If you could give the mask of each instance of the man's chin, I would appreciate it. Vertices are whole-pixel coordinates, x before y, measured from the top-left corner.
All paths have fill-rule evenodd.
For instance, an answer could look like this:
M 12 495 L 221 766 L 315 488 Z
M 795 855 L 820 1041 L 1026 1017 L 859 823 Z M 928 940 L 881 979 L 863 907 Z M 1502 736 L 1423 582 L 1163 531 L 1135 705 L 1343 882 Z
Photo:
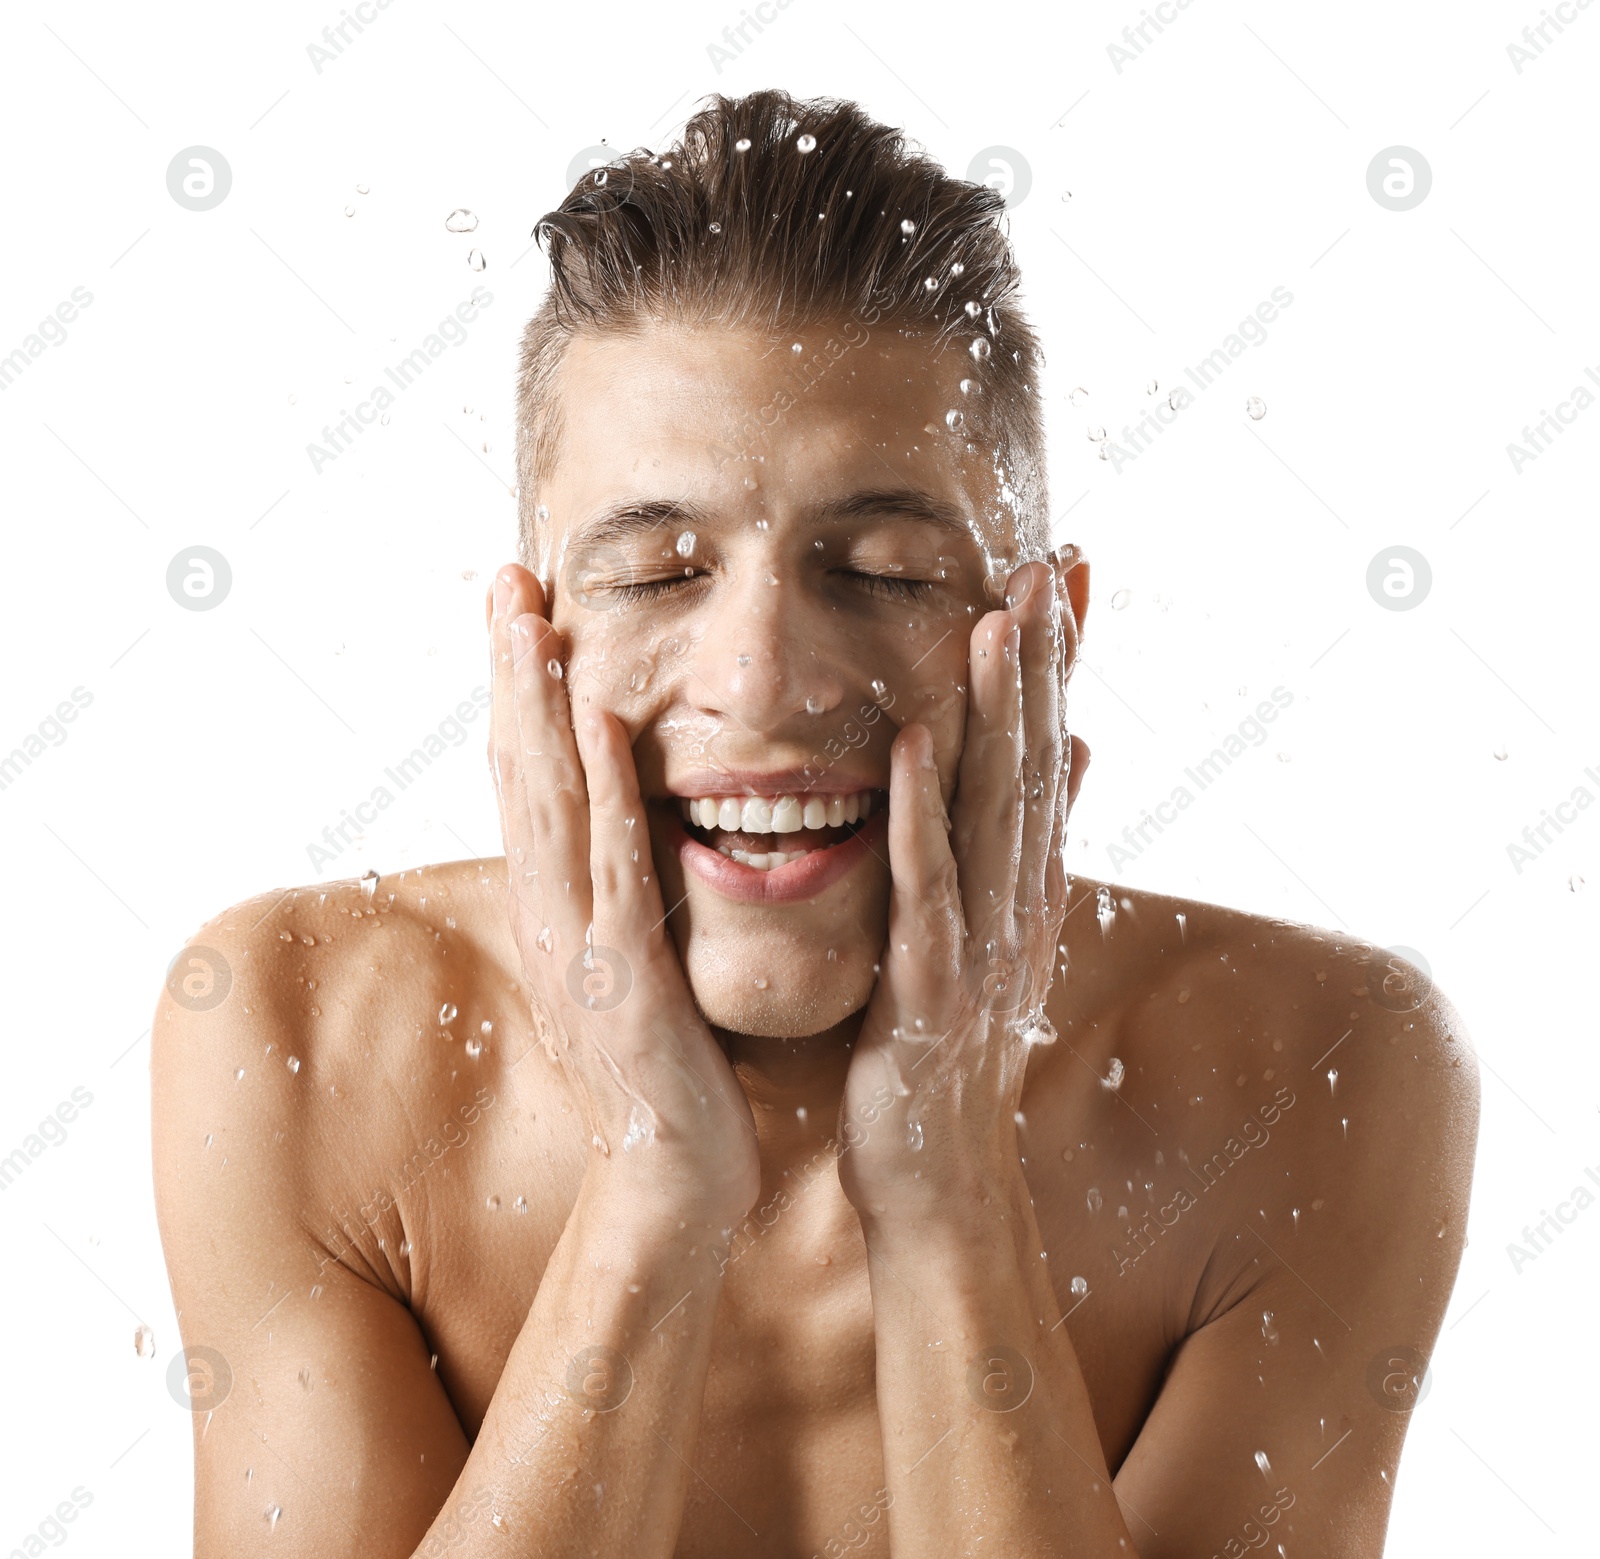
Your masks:
M 870 998 L 873 982 L 870 963 L 862 970 L 841 969 L 837 963 L 825 962 L 814 968 L 771 968 L 763 976 L 717 961 L 715 967 L 697 969 L 691 956 L 688 978 L 696 1004 L 707 1022 L 718 1029 L 760 1038 L 793 1039 L 824 1033 L 860 1011 Z

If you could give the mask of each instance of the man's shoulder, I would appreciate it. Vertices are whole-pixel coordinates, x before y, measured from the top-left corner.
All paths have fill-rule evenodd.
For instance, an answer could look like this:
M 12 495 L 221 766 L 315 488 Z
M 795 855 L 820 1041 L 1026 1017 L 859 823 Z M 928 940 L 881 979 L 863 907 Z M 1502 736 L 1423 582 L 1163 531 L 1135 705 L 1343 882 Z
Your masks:
M 1350 934 L 1192 900 L 1094 883 L 1079 883 L 1072 905 L 1080 925 L 1069 939 L 1067 983 L 1081 970 L 1090 989 L 1089 1019 L 1114 1036 L 1134 1096 L 1141 1091 L 1179 1137 L 1210 1141 L 1234 1115 L 1246 1120 L 1259 1104 L 1293 1111 L 1305 1128 L 1285 1133 L 1285 1164 L 1303 1169 L 1336 1161 L 1378 1191 L 1384 1175 L 1399 1166 L 1422 1167 L 1415 1148 L 1422 1139 L 1449 1138 L 1465 1151 L 1449 1157 L 1469 1167 L 1477 1113 L 1477 1068 L 1462 1017 L 1418 958 Z
M 455 863 L 387 876 L 271 891 L 234 905 L 201 926 L 174 962 L 157 1002 L 151 1055 L 157 1140 L 193 1131 L 203 1121 L 225 1151 L 261 1169 L 311 1180 L 330 1156 L 347 1167 L 387 1141 L 423 1104 L 471 1097 L 474 1066 L 490 1045 L 494 1024 L 483 1011 L 506 993 L 490 901 L 504 907 L 473 863 Z

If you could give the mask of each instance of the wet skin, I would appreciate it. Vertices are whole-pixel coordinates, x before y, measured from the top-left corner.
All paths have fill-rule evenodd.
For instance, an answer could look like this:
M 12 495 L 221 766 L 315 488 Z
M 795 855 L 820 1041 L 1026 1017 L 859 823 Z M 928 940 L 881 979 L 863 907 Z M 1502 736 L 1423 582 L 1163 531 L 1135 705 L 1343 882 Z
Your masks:
M 1022 567 L 992 463 L 941 428 L 972 362 L 878 330 L 844 355 L 756 445 L 730 456 L 725 432 L 785 380 L 787 342 L 673 330 L 573 346 L 560 385 L 565 422 L 540 570 L 503 569 L 490 608 L 504 856 L 297 892 L 242 903 L 195 934 L 232 966 L 230 999 L 205 1012 L 160 1000 L 154 1060 L 158 1209 L 187 1344 L 221 1351 L 234 1383 L 197 1440 L 197 1551 L 407 1554 L 428 1539 L 450 1554 L 612 1551 L 685 1555 L 1035 1553 L 1379 1552 L 1407 1414 L 1390 1356 L 1432 1347 L 1461 1250 L 1476 1114 L 1475 1068 L 1457 1015 L 1358 940 L 1156 895 L 1060 878 L 1058 840 L 1084 758 L 1068 763 L 1061 700 L 1087 606 L 1087 568 L 1073 555 Z M 808 898 L 759 903 L 700 872 L 671 794 L 783 793 L 738 777 L 810 770 L 812 782 L 880 790 L 890 806 L 851 868 Z M 628 997 L 583 1013 L 585 931 L 627 964 Z M 1036 1004 L 1048 968 L 1047 1043 L 1029 1046 L 1009 1020 Z M 601 1357 L 569 1392 L 568 1362 L 595 1345 L 627 1355 L 627 1382 Z M 651 524 L 594 546 L 585 528 L 633 507 Z M 969 530 L 929 525 L 918 510 L 960 516 Z

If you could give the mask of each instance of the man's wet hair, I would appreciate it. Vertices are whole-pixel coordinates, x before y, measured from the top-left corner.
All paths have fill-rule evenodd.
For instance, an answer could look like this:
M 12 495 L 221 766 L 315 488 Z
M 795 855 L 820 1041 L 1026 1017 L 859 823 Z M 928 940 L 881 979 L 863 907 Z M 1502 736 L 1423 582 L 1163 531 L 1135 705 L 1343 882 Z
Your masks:
M 892 330 L 960 354 L 969 392 L 952 397 L 965 422 L 960 434 L 940 426 L 937 437 L 963 437 L 985 451 L 1020 521 L 1023 556 L 1041 556 L 1048 543 L 1043 420 L 1038 384 L 1041 349 L 1019 306 L 1019 273 L 1003 223 L 1004 199 L 990 187 L 951 177 L 898 130 L 874 121 L 854 102 L 824 97 L 801 100 L 773 88 L 734 98 L 714 94 L 688 121 L 679 140 L 665 152 L 637 149 L 587 173 L 533 231 L 552 268 L 548 293 L 524 331 L 519 369 L 517 458 L 523 559 L 534 566 L 538 498 L 559 453 L 562 423 L 554 382 L 568 341 L 576 334 L 629 335 L 661 323 L 746 329 L 775 335 L 820 323 Z M 729 430 L 727 453 L 743 454 L 737 430 Z

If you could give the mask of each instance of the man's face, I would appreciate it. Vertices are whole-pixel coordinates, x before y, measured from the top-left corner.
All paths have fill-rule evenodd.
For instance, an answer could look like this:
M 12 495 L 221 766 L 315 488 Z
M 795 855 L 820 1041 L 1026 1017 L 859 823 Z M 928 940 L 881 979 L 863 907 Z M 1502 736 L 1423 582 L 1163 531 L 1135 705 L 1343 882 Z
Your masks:
M 885 325 L 849 324 L 774 339 L 726 330 L 658 327 L 635 337 L 575 338 L 555 387 L 564 426 L 553 474 L 539 496 L 546 511 L 538 560 L 554 626 L 566 636 L 573 711 L 596 706 L 616 714 L 631 736 L 664 907 L 697 1002 L 711 1023 L 740 1033 L 789 1037 L 823 1032 L 866 1004 L 886 931 L 890 877 L 885 819 L 892 739 L 906 722 L 930 727 L 946 803 L 952 795 L 964 728 L 969 634 L 1018 562 L 1016 524 L 1002 497 L 993 454 L 949 426 L 971 417 L 980 367 L 958 346 L 942 353 Z

